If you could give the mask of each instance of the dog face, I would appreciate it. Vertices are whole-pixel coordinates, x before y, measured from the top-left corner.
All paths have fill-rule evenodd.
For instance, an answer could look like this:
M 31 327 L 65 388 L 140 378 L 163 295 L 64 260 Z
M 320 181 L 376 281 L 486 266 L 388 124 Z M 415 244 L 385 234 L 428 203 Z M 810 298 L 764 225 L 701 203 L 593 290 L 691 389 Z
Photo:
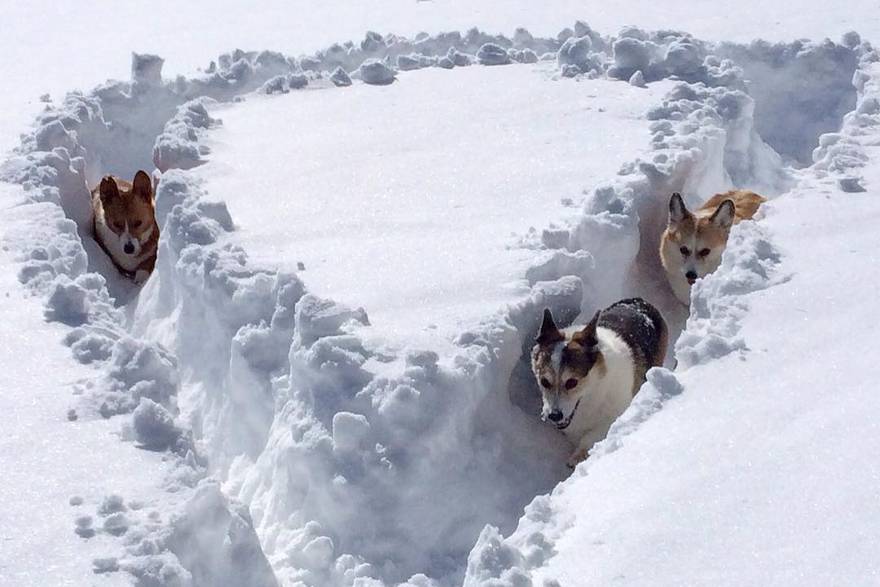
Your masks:
M 531 355 L 532 370 L 536 378 L 543 400 L 542 419 L 551 423 L 558 429 L 563 430 L 569 426 L 582 400 L 589 391 L 592 380 L 604 373 L 604 362 L 598 347 L 596 333 L 599 311 L 585 328 L 570 334 L 565 334 L 556 327 L 549 309 L 545 309 L 541 328 Z
M 688 211 L 680 195 L 676 193 L 670 198 L 668 226 L 663 238 L 661 254 L 667 271 L 680 273 L 679 278 L 683 277 L 692 286 L 696 280 L 716 270 L 720 264 L 723 251 L 726 245 L 730 230 L 735 218 L 736 209 L 733 201 L 729 199 L 725 200 L 708 216 L 697 216 Z
M 123 185 L 122 191 L 113 177 L 107 176 L 102 179 L 99 189 L 99 193 L 103 215 L 103 222 L 118 240 L 118 247 L 112 247 L 132 259 L 139 256 L 143 246 L 153 235 L 155 225 L 152 188 L 150 177 L 143 171 L 138 171 L 131 185 Z

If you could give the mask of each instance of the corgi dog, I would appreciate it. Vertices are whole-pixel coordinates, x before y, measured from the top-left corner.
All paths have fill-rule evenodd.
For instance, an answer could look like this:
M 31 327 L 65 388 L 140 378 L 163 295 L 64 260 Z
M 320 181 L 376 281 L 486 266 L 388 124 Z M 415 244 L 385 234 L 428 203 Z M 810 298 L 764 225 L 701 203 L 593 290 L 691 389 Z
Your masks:
M 663 364 L 667 350 L 668 334 L 667 326 L 659 311 L 643 299 L 633 298 L 619 301 L 605 309 L 597 312 L 586 326 L 572 326 L 561 330 L 557 328 L 549 309 L 545 309 L 541 326 L 531 353 L 531 366 L 543 398 L 542 419 L 562 431 L 576 448 L 566 463 L 572 468 L 585 458 L 593 444 L 604 438 L 613 422 L 623 413 L 642 384 L 649 368 Z
M 679 193 L 673 193 L 669 202 L 668 225 L 662 236 L 660 246 L 660 259 L 673 293 L 685 305 L 690 305 L 690 290 L 695 281 L 716 270 L 720 264 L 722 255 L 726 245 L 731 227 L 742 220 L 751 219 L 766 199 L 752 191 L 744 190 L 734 190 L 715 195 L 694 212 L 689 211 Z
M 150 176 L 143 171 L 138 171 L 131 183 L 112 176 L 105 176 L 92 192 L 93 228 L 95 239 L 122 274 L 138 283 L 146 281 L 155 266 L 159 235 L 159 228 L 156 220 L 152 185 Z

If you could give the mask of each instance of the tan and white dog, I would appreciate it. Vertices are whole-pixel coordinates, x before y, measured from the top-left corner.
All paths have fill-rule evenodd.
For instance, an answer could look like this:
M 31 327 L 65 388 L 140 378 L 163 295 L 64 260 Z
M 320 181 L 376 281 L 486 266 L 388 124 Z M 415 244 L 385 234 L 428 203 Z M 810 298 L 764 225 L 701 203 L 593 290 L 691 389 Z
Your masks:
M 622 414 L 645 379 L 646 372 L 652 367 L 662 365 L 665 358 L 668 339 L 667 325 L 658 310 L 640 298 L 620 300 L 604 310 L 597 312 L 587 326 L 572 326 L 562 330 L 557 328 L 549 309 L 545 309 L 542 324 L 531 354 L 532 369 L 542 394 L 543 402 L 542 419 L 551 423 L 565 434 L 576 447 L 568 462 L 570 468 L 585 459 L 594 443 L 604 438 L 614 420 Z
M 159 234 L 159 227 L 156 221 L 151 177 L 143 171 L 138 171 L 131 183 L 112 176 L 105 176 L 92 192 L 93 222 L 94 237 L 122 274 L 138 283 L 146 281 L 155 266 Z
M 721 262 L 722 254 L 726 246 L 731 227 L 742 220 L 751 219 L 766 199 L 752 191 L 744 190 L 734 190 L 715 195 L 694 212 L 688 211 L 679 193 L 674 193 L 670 199 L 668 225 L 662 236 L 660 246 L 660 258 L 672 290 L 677 298 L 685 305 L 690 305 L 690 290 L 695 281 L 716 270 Z

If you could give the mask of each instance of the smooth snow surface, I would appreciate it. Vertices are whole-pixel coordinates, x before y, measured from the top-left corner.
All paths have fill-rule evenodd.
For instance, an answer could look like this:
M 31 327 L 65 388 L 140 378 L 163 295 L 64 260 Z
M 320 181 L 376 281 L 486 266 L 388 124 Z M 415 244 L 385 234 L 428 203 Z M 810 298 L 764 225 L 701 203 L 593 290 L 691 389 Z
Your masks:
M 542 254 L 523 238 L 530 229 L 541 229 L 575 214 L 584 192 L 615 174 L 625 161 L 647 150 L 649 135 L 644 114 L 671 86 L 663 82 L 646 90 L 604 80 L 550 79 L 551 67 L 518 66 L 410 72 L 390 87 L 356 86 L 344 91 L 307 91 L 280 97 L 257 98 L 211 112 L 224 122 L 211 136 L 209 163 L 197 170 L 209 194 L 226 202 L 237 226 L 237 237 L 256 263 L 295 271 L 301 262 L 306 268 L 299 274 L 313 293 L 364 308 L 377 332 L 399 336 L 437 327 L 448 336 L 528 293 L 525 270 Z M 540 114 L 526 114 L 539 105 Z

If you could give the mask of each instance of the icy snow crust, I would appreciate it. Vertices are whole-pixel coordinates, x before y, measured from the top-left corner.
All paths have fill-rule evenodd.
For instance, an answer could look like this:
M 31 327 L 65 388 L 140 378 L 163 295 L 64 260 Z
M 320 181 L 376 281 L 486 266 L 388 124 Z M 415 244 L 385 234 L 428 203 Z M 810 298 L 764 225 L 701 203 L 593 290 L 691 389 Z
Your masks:
M 167 451 L 177 464 L 167 483 L 180 505 L 170 520 L 155 520 L 142 510 L 110 511 L 120 499 L 86 505 L 105 517 L 104 532 L 125 535 L 123 554 L 95 561 L 96 572 L 129 571 L 140 585 L 358 585 L 407 584 L 528 585 L 555 552 L 555 541 L 570 520 L 559 507 L 560 496 L 627 442 L 625 437 L 682 390 L 673 372 L 654 370 L 641 394 L 584 466 L 550 494 L 536 497 L 508 539 L 524 504 L 562 480 L 567 446 L 526 410 L 531 384 L 523 358 L 544 305 L 570 320 L 628 293 L 656 293 L 663 282 L 650 252 L 664 223 L 667 194 L 677 189 L 693 204 L 710 192 L 741 184 L 773 195 L 790 187 L 792 178 L 779 157 L 760 137 L 742 69 L 684 32 L 627 30 L 607 38 L 579 22 L 553 39 L 537 39 L 521 29 L 511 39 L 472 31 L 408 39 L 371 33 L 360 43 L 336 45 L 314 56 L 294 59 L 270 52 L 225 54 L 198 79 L 161 80 L 161 58 L 135 55 L 132 82 L 109 83 L 87 94 L 70 94 L 63 105 L 44 112 L 16 155 L 2 166 L 2 178 L 25 186 L 34 231 L 14 240 L 21 259 L 20 280 L 46 300 L 46 318 L 70 325 L 67 341 L 77 361 L 99 365 L 101 375 L 84 389 L 94 416 L 132 413 L 130 437 L 145 448 Z M 581 215 L 567 227 L 547 229 L 539 237 L 547 259 L 526 272 L 532 290 L 519 301 L 456 337 L 449 355 L 411 349 L 398 356 L 377 356 L 365 342 L 367 313 L 309 294 L 298 276 L 253 266 L 235 239 L 232 220 L 224 204 L 209 200 L 191 171 L 206 155 L 203 132 L 215 123 L 205 106 L 210 100 L 231 101 L 248 92 L 276 93 L 345 85 L 352 78 L 381 85 L 408 68 L 533 63 L 536 57 L 556 59 L 561 77 L 607 77 L 637 84 L 673 77 L 681 82 L 649 113 L 652 155 L 628 164 L 588 196 Z M 106 171 L 125 176 L 153 163 L 162 173 L 157 192 L 158 219 L 163 229 L 156 273 L 139 293 L 119 279 L 86 233 L 88 221 L 87 187 Z M 758 226 L 737 228 L 720 271 L 695 290 L 694 313 L 675 349 L 682 369 L 744 349 L 735 336 L 748 292 L 772 285 L 777 254 Z M 853 71 L 858 103 L 840 132 L 821 136 L 814 169 L 855 190 L 866 157 L 856 135 L 877 119 L 876 52 L 850 36 L 843 48 L 799 43 L 798 48 L 750 46 L 745 53 L 787 68 L 820 55 L 831 71 Z M 805 136 L 786 153 L 798 158 L 817 137 Z M 755 77 L 749 92 L 771 91 Z

